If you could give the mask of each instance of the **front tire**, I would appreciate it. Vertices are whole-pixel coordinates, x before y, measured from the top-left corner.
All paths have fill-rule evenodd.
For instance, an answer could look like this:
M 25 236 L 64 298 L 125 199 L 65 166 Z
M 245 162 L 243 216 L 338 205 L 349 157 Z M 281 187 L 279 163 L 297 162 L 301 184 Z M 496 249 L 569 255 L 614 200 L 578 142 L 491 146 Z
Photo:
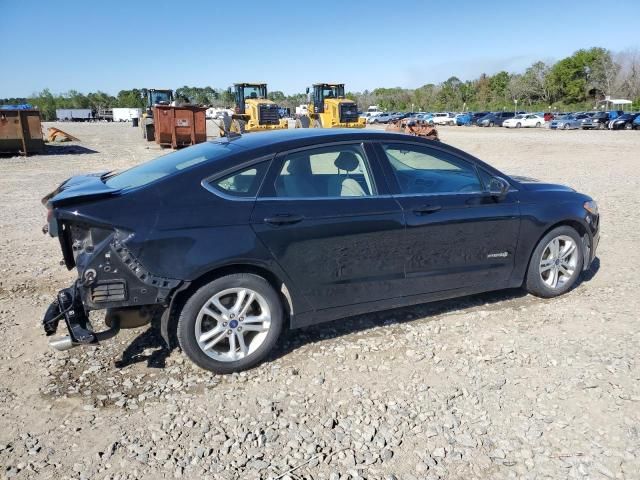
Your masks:
M 526 288 L 529 293 L 544 298 L 551 298 L 564 294 L 572 288 L 582 271 L 584 258 L 581 238 L 574 228 L 567 226 L 560 226 L 550 231 L 540 240 L 531 257 L 525 282 Z
M 241 273 L 221 277 L 201 287 L 186 301 L 178 321 L 177 335 L 180 346 L 189 359 L 201 368 L 220 374 L 226 374 L 240 371 L 253 367 L 264 359 L 276 344 L 284 323 L 282 304 L 276 290 L 263 278 L 253 274 Z

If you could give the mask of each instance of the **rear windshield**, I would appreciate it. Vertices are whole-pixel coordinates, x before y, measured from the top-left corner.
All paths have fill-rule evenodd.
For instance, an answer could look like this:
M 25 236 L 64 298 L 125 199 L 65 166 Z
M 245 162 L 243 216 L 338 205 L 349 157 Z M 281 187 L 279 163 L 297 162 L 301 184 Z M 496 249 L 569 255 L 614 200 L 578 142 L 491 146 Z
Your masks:
M 167 154 L 121 172 L 105 177 L 104 182 L 108 186 L 117 190 L 140 187 L 150 183 L 207 161 L 215 160 L 226 156 L 235 151 L 232 142 L 220 141 L 222 142 L 207 142 Z

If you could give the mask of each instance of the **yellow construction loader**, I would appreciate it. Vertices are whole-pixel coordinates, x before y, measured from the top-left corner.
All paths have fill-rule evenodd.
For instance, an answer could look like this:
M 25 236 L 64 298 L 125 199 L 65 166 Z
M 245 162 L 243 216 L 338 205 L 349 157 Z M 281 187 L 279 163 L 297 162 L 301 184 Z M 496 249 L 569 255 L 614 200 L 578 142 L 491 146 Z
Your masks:
M 307 114 L 300 115 L 296 122 L 296 128 L 365 128 L 365 119 L 359 117 L 358 110 L 356 103 L 351 100 L 345 98 L 345 91 L 344 84 L 330 83 L 317 83 L 312 86 L 312 94 L 307 87 L 307 94 L 309 97 L 309 103 L 307 107 Z
M 233 92 L 235 99 L 235 105 L 234 114 L 229 118 L 225 117 L 223 120 L 225 123 L 224 128 L 221 127 L 223 136 L 228 131 L 239 134 L 247 132 L 252 132 L 288 128 L 288 120 L 280 118 L 280 113 L 278 105 L 267 98 L 267 85 L 264 83 L 236 83 L 233 88 Z
M 170 105 L 174 99 L 174 94 L 172 90 L 154 89 L 145 89 L 147 90 L 142 92 L 145 97 L 145 107 L 142 112 L 139 122 L 139 126 L 141 127 L 143 137 L 148 141 L 155 141 L 155 127 L 153 115 L 154 106 L 159 105 Z

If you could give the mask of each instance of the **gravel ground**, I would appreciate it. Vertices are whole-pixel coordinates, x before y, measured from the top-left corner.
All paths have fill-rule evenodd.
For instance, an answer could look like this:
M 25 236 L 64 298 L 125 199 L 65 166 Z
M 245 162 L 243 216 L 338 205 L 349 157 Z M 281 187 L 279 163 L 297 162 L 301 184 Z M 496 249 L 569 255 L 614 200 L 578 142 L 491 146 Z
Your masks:
M 62 353 L 51 351 L 39 325 L 43 312 L 57 290 L 68 285 L 74 276 L 58 264 L 61 256 L 57 242 L 41 233 L 45 212 L 38 200 L 71 174 L 130 166 L 158 155 L 160 150 L 143 142 L 136 129 L 123 124 L 58 124 L 81 139 L 79 144 L 51 145 L 43 156 L 0 159 L 0 334 L 6 345 L 0 351 L 0 477 L 23 479 L 157 479 L 161 478 L 244 479 L 562 479 L 640 479 L 640 335 L 637 323 L 640 300 L 639 203 L 640 132 L 607 132 L 441 128 L 441 139 L 472 153 L 505 171 L 568 184 L 598 199 L 602 214 L 602 239 L 595 264 L 575 290 L 556 300 L 543 300 L 512 290 L 360 316 L 285 334 L 271 359 L 251 372 L 218 377 L 193 367 L 178 351 L 167 352 L 153 330 L 130 330 L 95 349 L 76 349 Z

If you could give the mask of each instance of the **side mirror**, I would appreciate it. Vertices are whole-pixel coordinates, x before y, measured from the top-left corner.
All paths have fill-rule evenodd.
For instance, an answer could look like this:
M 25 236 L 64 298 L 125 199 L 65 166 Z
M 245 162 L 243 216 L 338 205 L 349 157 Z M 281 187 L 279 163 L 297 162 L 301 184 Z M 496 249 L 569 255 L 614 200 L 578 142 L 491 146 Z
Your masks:
M 505 198 L 510 188 L 510 184 L 504 179 L 500 177 L 492 177 L 489 183 L 488 188 L 488 192 L 491 196 L 496 198 L 501 199 Z

